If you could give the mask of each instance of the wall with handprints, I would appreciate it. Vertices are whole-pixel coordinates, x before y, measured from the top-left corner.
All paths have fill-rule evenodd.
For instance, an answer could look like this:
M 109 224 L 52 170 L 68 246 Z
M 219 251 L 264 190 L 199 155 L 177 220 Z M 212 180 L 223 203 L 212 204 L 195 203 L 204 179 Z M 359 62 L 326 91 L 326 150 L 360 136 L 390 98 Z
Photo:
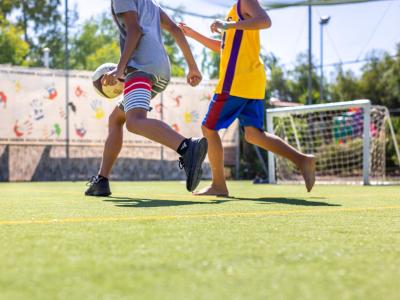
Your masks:
M 95 92 L 92 86 L 90 72 L 70 72 L 69 89 L 69 102 L 66 104 L 65 77 L 62 71 L 57 71 L 41 69 L 33 69 L 13 67 L 0 67 L 1 84 L 0 89 L 0 142 L 4 144 L 8 142 L 17 143 L 47 144 L 54 145 L 65 142 L 67 132 L 66 127 L 68 114 L 69 134 L 70 143 L 74 145 L 103 144 L 107 135 L 108 117 L 117 104 L 118 99 L 111 101 L 100 96 Z M 183 79 L 173 79 L 165 92 L 152 100 L 151 105 L 153 109 L 148 116 L 153 118 L 162 119 L 176 130 L 188 137 L 201 135 L 201 122 L 208 108 L 215 82 L 206 82 L 196 88 L 189 87 Z M 155 144 L 139 136 L 125 132 L 125 141 L 129 144 L 138 146 Z M 57 128 L 53 127 L 57 124 Z
M 69 100 L 66 104 L 65 73 L 59 70 L 33 69 L 14 67 L 0 67 L 0 145 L 7 155 L 9 168 L 1 168 L 0 180 L 7 173 L 12 180 L 49 179 L 43 170 L 48 168 L 56 179 L 63 179 L 65 175 L 56 176 L 57 172 L 49 165 L 49 161 L 62 168 L 63 163 L 62 150 L 66 143 L 68 123 L 69 145 L 79 157 L 73 176 L 91 176 L 90 170 L 98 168 L 103 147 L 108 131 L 108 117 L 117 104 L 119 99 L 109 100 L 101 97 L 93 90 L 90 72 L 71 71 L 69 78 Z M 152 100 L 151 105 L 153 109 L 148 116 L 152 118 L 161 119 L 182 135 L 189 137 L 201 135 L 201 123 L 212 97 L 215 82 L 206 82 L 196 88 L 189 87 L 183 79 L 173 79 L 165 92 Z M 129 161 L 130 166 L 121 165 L 119 169 L 130 175 L 114 175 L 126 179 L 155 179 L 156 175 L 131 175 L 144 166 L 156 170 L 163 170 L 169 179 L 181 178 L 175 165 L 177 158 L 176 154 L 164 148 L 161 153 L 159 145 L 137 135 L 124 131 L 124 149 L 121 155 L 122 162 L 130 160 L 144 160 L 139 164 Z M 230 147 L 236 145 L 236 126 L 222 134 L 224 145 Z M 172 166 L 170 170 L 165 170 L 160 164 L 161 158 L 165 159 L 161 165 Z M 47 162 L 45 149 L 53 149 Z M 31 162 L 27 162 L 21 157 L 32 157 Z M 52 153 L 58 153 L 59 158 L 52 158 Z M 148 165 L 143 164 L 148 159 Z

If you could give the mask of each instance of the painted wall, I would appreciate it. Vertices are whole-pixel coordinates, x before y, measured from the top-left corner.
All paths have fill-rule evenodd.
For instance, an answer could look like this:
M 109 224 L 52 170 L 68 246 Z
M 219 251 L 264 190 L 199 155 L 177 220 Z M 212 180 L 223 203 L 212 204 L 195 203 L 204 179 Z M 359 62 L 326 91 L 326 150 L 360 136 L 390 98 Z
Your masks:
M 6 66 L 0 68 L 0 181 L 83 180 L 97 173 L 108 128 L 108 116 L 115 107 L 118 100 L 111 101 L 101 97 L 92 88 L 90 72 L 70 72 L 69 89 L 69 121 L 70 161 L 66 159 L 66 141 L 67 135 L 65 73 L 59 70 L 33 69 Z M 153 110 L 148 116 L 163 120 L 178 132 L 187 137 L 201 135 L 201 122 L 206 112 L 211 99 L 215 82 L 206 82 L 196 88 L 191 88 L 181 79 L 173 79 L 167 90 L 152 101 Z M 141 137 L 130 133 L 124 130 L 124 146 L 119 159 L 114 168 L 112 178 L 119 180 L 141 180 L 180 179 L 184 178 L 183 171 L 178 168 L 177 161 L 178 156 L 173 152 Z M 226 147 L 232 149 L 236 144 L 237 124 L 229 130 L 221 133 Z M 232 163 L 232 153 L 226 158 Z M 204 177 L 211 176 L 208 169 Z

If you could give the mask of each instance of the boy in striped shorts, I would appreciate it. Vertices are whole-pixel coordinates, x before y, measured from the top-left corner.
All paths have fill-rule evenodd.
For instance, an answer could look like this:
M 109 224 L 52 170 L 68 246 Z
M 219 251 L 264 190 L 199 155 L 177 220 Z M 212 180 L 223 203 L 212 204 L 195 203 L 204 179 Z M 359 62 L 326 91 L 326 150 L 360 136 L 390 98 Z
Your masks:
M 123 124 L 131 132 L 142 136 L 175 150 L 181 156 L 179 161 L 187 176 L 186 187 L 188 191 L 193 191 L 199 183 L 201 175 L 201 167 L 207 152 L 208 145 L 206 138 L 185 138 L 161 121 L 146 117 L 150 109 L 150 100 L 166 88 L 170 79 L 170 63 L 162 41 L 161 29 L 168 30 L 175 39 L 183 54 L 188 64 L 189 71 L 187 77 L 187 82 L 192 86 L 198 85 L 202 78 L 187 41 L 180 29 L 159 6 L 154 0 L 112 0 L 111 5 L 113 18 L 120 32 L 121 56 L 118 66 L 115 70 L 103 76 L 102 85 L 115 85 L 118 80 L 124 78 L 125 86 L 123 101 L 115 108 L 109 118 L 109 132 L 104 149 L 101 167 L 97 176 L 93 176 L 85 193 L 89 196 L 107 196 L 111 194 L 108 177 L 122 147 L 123 133 Z

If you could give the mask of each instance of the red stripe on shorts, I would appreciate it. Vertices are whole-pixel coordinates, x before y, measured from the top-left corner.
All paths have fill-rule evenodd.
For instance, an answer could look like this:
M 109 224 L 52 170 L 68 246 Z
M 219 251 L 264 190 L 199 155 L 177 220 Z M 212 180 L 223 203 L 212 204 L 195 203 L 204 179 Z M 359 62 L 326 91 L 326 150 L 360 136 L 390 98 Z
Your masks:
M 126 82 L 124 86 L 125 90 L 131 86 L 131 85 L 136 83 L 136 84 L 140 83 L 146 86 L 146 87 L 144 88 L 149 89 L 149 87 L 146 85 L 150 85 L 150 89 L 151 91 L 151 88 L 152 84 L 149 78 L 143 77 L 136 77 Z M 134 86 L 136 86 L 135 84 Z
M 146 83 L 141 82 L 137 82 L 132 85 L 124 90 L 124 93 L 125 95 L 129 93 L 134 90 L 141 89 L 148 90 L 146 91 L 151 91 L 151 86 L 150 86 Z
M 125 87 L 128 86 L 133 83 L 138 82 L 143 82 L 151 84 L 151 82 L 149 78 L 145 77 L 135 77 L 128 81 L 125 81 Z
M 205 123 L 205 127 L 212 130 L 216 127 L 219 118 L 227 99 L 229 98 L 229 94 L 218 94 L 220 95 L 216 95 L 216 97 L 214 101 L 214 103 L 212 103 L 212 107 L 210 107 L 206 122 Z

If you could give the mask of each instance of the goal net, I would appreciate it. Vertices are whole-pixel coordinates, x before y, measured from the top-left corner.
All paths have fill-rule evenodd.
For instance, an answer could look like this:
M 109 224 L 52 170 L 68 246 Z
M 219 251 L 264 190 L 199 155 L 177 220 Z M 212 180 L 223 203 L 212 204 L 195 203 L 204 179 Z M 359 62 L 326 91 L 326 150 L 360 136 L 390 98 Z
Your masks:
M 273 109 L 267 110 L 267 122 L 268 132 L 278 135 L 291 145 L 305 153 L 317 155 L 317 181 L 322 182 L 362 182 L 369 185 L 372 180 L 382 183 L 385 179 L 386 137 L 386 126 L 389 116 L 387 109 L 381 106 L 372 106 L 369 100 L 358 100 L 356 101 Z M 275 184 L 277 180 L 284 181 L 298 181 L 303 179 L 293 163 L 287 160 L 269 153 L 269 182 Z

